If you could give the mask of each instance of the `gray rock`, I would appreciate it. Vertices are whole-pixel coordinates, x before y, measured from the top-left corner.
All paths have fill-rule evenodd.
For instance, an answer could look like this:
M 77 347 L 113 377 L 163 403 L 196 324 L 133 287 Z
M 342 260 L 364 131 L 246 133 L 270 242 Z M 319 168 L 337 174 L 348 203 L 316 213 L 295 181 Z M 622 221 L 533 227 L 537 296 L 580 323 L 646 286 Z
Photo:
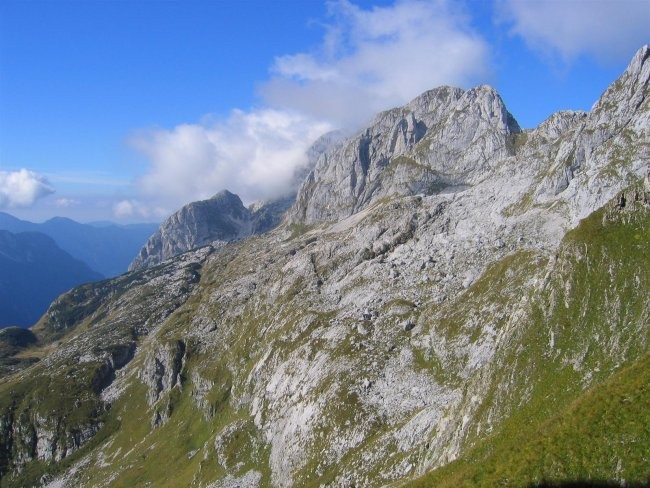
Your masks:
M 415 326 L 415 322 L 413 319 L 409 319 L 402 322 L 402 326 L 403 330 L 407 332 L 412 330 Z
M 242 203 L 240 198 L 225 189 L 210 199 L 191 203 L 185 206 L 165 220 L 155 234 L 145 244 L 129 267 L 129 271 L 154 266 L 174 256 L 209 244 L 218 248 L 228 243 L 251 235 L 264 233 L 278 225 L 283 215 L 293 202 L 294 197 L 287 197 L 267 202 L 260 202 L 247 209 Z
M 393 109 L 379 114 L 370 126 L 355 137 L 340 144 L 333 149 L 323 154 L 299 191 L 296 203 L 287 216 L 290 222 L 314 223 L 324 221 L 334 221 L 349 216 L 378 200 L 396 194 L 407 195 L 440 193 L 449 187 L 458 187 L 481 179 L 494 160 L 507 156 L 512 153 L 510 138 L 521 131 L 513 117 L 508 113 L 499 95 L 490 87 L 484 85 L 465 92 L 459 88 L 442 87 L 424 93 L 404 107 Z

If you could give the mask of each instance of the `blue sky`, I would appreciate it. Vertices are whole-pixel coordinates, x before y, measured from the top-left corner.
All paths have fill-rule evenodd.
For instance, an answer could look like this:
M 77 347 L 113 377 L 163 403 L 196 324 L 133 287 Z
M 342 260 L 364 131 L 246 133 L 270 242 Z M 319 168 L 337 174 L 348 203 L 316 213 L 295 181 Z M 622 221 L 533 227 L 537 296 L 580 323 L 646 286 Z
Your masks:
M 496 88 L 521 126 L 531 128 L 559 109 L 589 109 L 603 91 L 624 70 L 637 48 L 650 41 L 650 1 L 455 1 L 447 0 L 359 1 L 161 1 L 25 1 L 0 1 L 0 210 L 37 222 L 59 214 L 80 220 L 157 221 L 188 201 L 205 198 L 225 187 L 240 194 L 246 203 L 286 192 L 294 170 L 305 163 L 305 150 L 320 134 L 335 127 L 356 131 L 377 111 L 404 103 L 425 90 L 445 83 L 466 88 L 486 82 Z

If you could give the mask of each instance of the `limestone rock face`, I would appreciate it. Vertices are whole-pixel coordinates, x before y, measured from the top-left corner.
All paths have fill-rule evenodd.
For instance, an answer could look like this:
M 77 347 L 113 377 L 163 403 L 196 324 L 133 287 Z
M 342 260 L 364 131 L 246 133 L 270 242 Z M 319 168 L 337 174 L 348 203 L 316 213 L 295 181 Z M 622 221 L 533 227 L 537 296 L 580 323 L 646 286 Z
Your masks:
M 129 267 L 130 270 L 153 266 L 176 255 L 202 246 L 212 242 L 225 243 L 251 234 L 251 218 L 250 213 L 237 196 L 224 189 L 210 199 L 191 203 L 183 207 L 164 221 L 157 232 L 146 243 Z
M 321 156 L 298 193 L 296 204 L 289 214 L 290 222 L 310 224 L 325 221 L 333 221 L 346 217 L 383 198 L 393 195 L 436 194 L 448 188 L 477 183 L 496 161 L 512 154 L 511 140 L 513 135 L 520 132 L 520 128 L 494 89 L 483 85 L 466 92 L 458 88 L 442 87 L 424 93 L 405 106 L 387 111 L 378 115 L 369 127 Z

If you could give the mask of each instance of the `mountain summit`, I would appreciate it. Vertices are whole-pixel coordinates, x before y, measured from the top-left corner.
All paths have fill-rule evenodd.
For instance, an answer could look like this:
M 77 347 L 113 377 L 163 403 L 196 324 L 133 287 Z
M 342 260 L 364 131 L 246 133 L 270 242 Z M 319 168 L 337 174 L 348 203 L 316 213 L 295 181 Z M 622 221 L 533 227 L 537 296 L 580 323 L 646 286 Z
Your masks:
M 472 185 L 481 180 L 496 162 L 513 153 L 512 140 L 521 130 L 495 90 L 483 85 L 466 92 L 458 88 L 442 87 L 424 93 L 405 106 L 387 111 L 378 115 L 369 127 L 322 157 L 299 191 L 297 202 L 291 213 L 291 221 L 309 224 L 324 221 L 331 221 L 346 217 L 383 198 L 394 195 L 431 194 L 439 193 L 449 187 Z
M 0 382 L 0 472 L 3 486 L 134 486 L 139 484 L 212 487 L 309 486 L 575 486 L 600 480 L 614 486 L 645 484 L 648 479 L 650 342 L 650 64 L 647 45 L 588 112 L 559 112 L 533 130 L 521 130 L 495 91 L 485 85 L 467 91 L 446 87 L 430 90 L 405 106 L 379 114 L 370 126 L 319 155 L 285 220 L 272 231 L 224 245 L 204 246 L 105 282 L 79 287 L 55 300 L 27 339 L 0 333 L 0 361 L 12 370 Z M 242 203 L 230 193 L 218 198 L 219 224 L 234 236 L 248 229 Z M 189 210 L 178 223 L 175 241 L 213 231 L 196 231 Z
M 245 207 L 238 196 L 226 190 L 222 190 L 210 199 L 194 202 L 186 205 L 165 220 L 155 234 L 149 238 L 129 267 L 130 270 L 154 266 L 176 255 L 210 244 L 216 248 L 239 239 L 264 232 L 276 226 L 284 213 L 293 204 L 293 198 L 290 197 L 256 205 L 249 209 Z

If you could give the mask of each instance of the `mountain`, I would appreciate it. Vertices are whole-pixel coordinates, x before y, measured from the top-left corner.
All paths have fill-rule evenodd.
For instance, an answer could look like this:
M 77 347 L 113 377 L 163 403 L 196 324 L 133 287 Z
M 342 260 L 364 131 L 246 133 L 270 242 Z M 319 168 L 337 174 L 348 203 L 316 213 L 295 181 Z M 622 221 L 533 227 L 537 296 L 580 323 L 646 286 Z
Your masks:
M 172 257 L 208 244 L 219 247 L 236 240 L 266 232 L 277 226 L 294 202 L 297 189 L 316 163 L 319 157 L 343 139 L 342 133 L 338 131 L 331 131 L 318 138 L 307 151 L 307 164 L 295 171 L 287 196 L 255 203 L 246 208 L 239 197 L 225 189 L 206 200 L 189 203 L 169 217 L 163 222 L 156 233 L 152 235 L 129 266 L 129 270 L 154 266 Z
M 15 371 L 0 380 L 0 486 L 281 486 L 643 486 L 648 484 L 650 328 L 650 47 L 644 46 L 589 112 L 559 112 L 533 130 L 521 130 L 495 90 L 484 85 L 467 91 L 446 87 L 428 91 L 404 107 L 381 113 L 368 127 L 320 155 L 282 224 L 266 233 L 221 245 L 210 244 L 107 281 L 79 287 L 57 298 L 32 331 L 36 343 L 9 347 L 1 359 Z
M 243 206 L 240 197 L 224 189 L 208 200 L 193 202 L 186 205 L 165 220 L 155 234 L 149 238 L 129 267 L 130 270 L 154 266 L 172 257 L 208 244 L 219 247 L 233 241 L 269 230 L 277 225 L 285 211 L 290 207 L 294 199 L 290 197 L 252 206 L 250 209 Z
M 27 327 L 33 325 L 47 309 L 49 304 L 59 295 L 80 284 L 104 279 L 101 275 L 93 271 L 84 263 L 74 258 L 59 248 L 51 238 L 39 233 L 22 233 L 14 234 L 0 229 L 0 327 L 15 326 Z
M 495 163 L 513 154 L 513 138 L 522 131 L 497 94 L 491 87 L 483 85 L 466 92 L 458 88 L 442 87 L 426 92 L 405 106 L 379 114 L 369 127 L 326 156 L 308 177 L 298 196 L 298 203 L 292 211 L 292 221 L 309 224 L 314 222 L 339 220 L 361 210 L 377 200 L 396 194 L 432 194 L 476 184 L 489 173 Z
M 126 272 L 129 264 L 147 238 L 153 234 L 157 228 L 157 224 L 136 224 L 121 226 L 113 224 L 100 226 L 87 224 L 81 224 L 70 219 L 60 217 L 56 217 L 40 224 L 32 223 L 18 219 L 6 213 L 0 212 L 0 228 L 14 233 L 23 232 L 40 232 L 52 238 L 60 248 L 76 258 L 82 260 L 92 268 L 107 277 L 112 277 Z

